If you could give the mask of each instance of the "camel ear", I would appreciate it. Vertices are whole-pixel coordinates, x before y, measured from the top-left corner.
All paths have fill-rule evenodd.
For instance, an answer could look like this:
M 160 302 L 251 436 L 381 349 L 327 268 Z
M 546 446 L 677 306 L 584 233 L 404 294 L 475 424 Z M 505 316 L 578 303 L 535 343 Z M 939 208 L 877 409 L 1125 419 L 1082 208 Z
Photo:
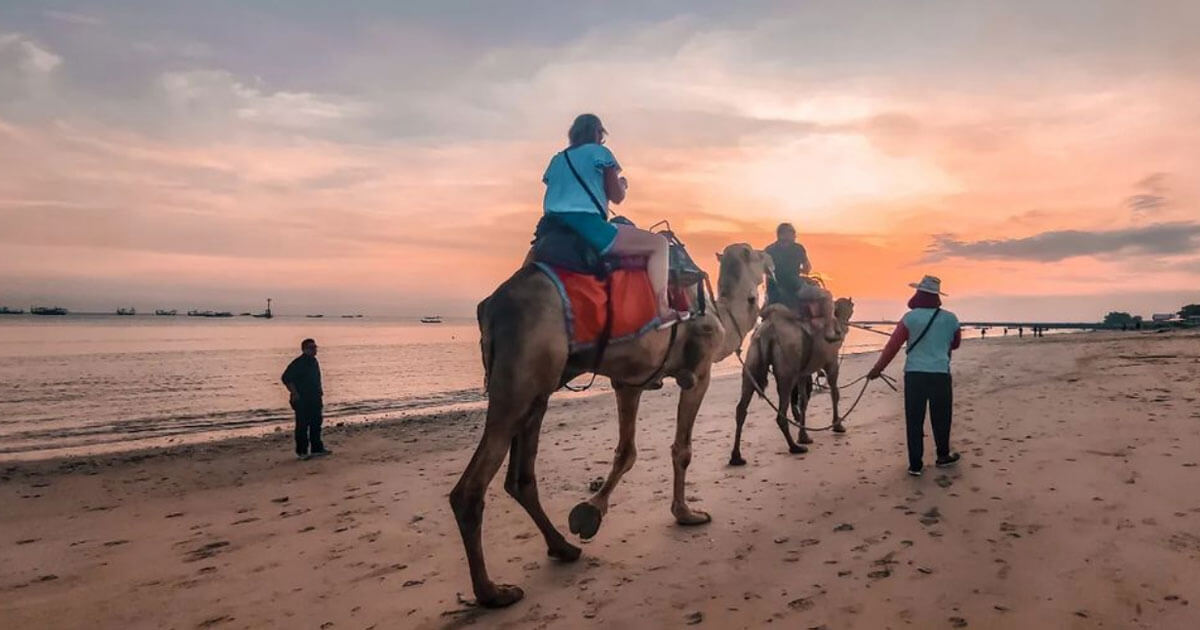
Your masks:
M 719 262 L 722 261 L 722 253 L 718 252 L 715 255 L 716 257 Z

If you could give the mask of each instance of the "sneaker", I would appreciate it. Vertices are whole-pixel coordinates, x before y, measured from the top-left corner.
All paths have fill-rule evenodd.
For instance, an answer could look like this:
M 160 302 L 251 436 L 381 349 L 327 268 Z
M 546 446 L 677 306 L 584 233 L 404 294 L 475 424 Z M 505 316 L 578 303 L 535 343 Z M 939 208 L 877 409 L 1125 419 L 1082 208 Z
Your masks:
M 328 449 L 323 449 L 319 450 L 316 450 L 311 453 L 311 457 L 319 457 L 331 455 L 332 451 Z
M 677 324 L 685 322 L 691 319 L 692 314 L 688 311 L 672 311 L 669 315 L 660 318 L 662 322 L 658 325 L 657 330 L 666 330 Z
M 944 458 L 938 458 L 935 465 L 940 468 L 952 467 L 956 465 L 960 458 L 960 454 L 956 452 L 953 452 Z
M 923 467 L 921 468 L 909 468 L 907 471 L 910 476 L 919 477 L 921 476 L 923 471 Z
M 297 453 L 297 459 L 301 461 L 305 461 L 311 458 L 309 454 L 301 454 Z

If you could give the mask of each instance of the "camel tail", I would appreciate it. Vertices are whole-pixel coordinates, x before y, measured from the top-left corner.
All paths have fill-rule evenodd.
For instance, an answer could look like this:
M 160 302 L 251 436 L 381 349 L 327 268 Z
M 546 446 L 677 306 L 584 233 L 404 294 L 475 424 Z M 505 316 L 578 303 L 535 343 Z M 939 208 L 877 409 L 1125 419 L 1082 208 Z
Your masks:
M 477 307 L 477 320 L 481 334 L 480 338 L 481 354 L 484 372 L 483 390 L 486 395 L 489 391 L 490 378 L 494 353 L 494 342 L 492 337 L 489 305 L 490 297 L 480 302 Z

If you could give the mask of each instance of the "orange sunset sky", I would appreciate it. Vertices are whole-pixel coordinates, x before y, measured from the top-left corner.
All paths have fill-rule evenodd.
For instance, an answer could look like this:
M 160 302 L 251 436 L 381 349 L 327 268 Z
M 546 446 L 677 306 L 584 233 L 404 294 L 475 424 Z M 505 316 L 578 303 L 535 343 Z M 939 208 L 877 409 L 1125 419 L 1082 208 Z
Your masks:
M 472 315 L 474 305 L 519 264 L 541 209 L 541 174 L 576 113 L 600 114 L 630 183 L 630 197 L 618 210 L 643 225 L 668 218 L 700 263 L 715 272 L 713 253 L 730 242 L 770 243 L 776 223 L 790 220 L 836 294 L 855 296 L 859 317 L 894 317 L 922 273 L 940 274 L 952 308 L 964 317 L 1096 321 L 1111 309 L 1164 313 L 1200 299 L 1200 2 L 1106 2 L 511 2 L 12 2 L 0 7 L 0 305 L 61 304 L 75 310 L 111 311 L 117 307 L 258 309 L 269 295 L 281 312 Z

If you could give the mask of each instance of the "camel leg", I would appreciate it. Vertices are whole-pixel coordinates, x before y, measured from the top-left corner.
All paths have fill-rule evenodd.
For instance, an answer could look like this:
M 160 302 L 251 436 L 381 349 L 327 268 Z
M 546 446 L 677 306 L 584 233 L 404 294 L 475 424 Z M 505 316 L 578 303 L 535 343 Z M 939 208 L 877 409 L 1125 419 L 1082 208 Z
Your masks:
M 740 443 L 749 405 L 753 397 L 755 392 L 753 384 L 748 380 L 752 377 L 748 375 L 743 375 L 741 396 L 737 404 L 735 411 L 735 420 L 736 424 L 733 448 L 731 454 L 729 465 L 734 466 L 741 466 L 747 463 L 742 457 L 740 450 Z
M 832 430 L 836 433 L 845 433 L 846 429 L 842 423 L 838 408 L 840 397 L 840 392 L 837 384 L 839 368 L 835 360 L 831 365 L 826 367 L 827 381 L 829 385 L 833 414 L 833 423 Z
M 496 395 L 489 403 L 483 436 L 475 452 L 450 496 L 450 501 L 464 543 L 476 600 L 483 607 L 505 607 L 518 601 L 525 595 L 519 587 L 508 585 L 497 585 L 490 580 L 485 564 L 481 538 L 481 527 L 486 489 L 502 464 L 518 423 L 528 416 L 527 411 Z
M 765 361 L 760 360 L 759 355 L 754 351 L 752 345 L 752 350 L 748 355 L 742 376 L 742 385 L 741 396 L 736 406 L 735 413 L 736 426 L 734 443 L 729 464 L 735 466 L 745 465 L 745 461 L 742 457 L 740 451 L 740 443 L 743 429 L 749 405 L 756 393 L 755 382 L 759 388 L 764 388 L 767 383 L 767 365 Z
M 790 407 L 797 422 L 803 425 L 803 415 L 796 415 L 797 407 L 794 403 L 794 397 L 797 385 L 793 378 L 781 377 L 780 371 L 776 370 L 776 382 L 779 402 L 777 416 L 777 423 L 786 440 L 790 453 L 799 454 L 807 452 L 808 448 L 794 441 L 790 433 L 787 414 Z M 803 429 L 800 434 L 803 435 Z
M 692 388 L 682 391 L 677 410 L 677 427 L 675 440 L 672 446 L 672 454 L 674 474 L 673 497 L 671 510 L 677 522 L 682 525 L 697 525 L 711 522 L 711 516 L 705 512 L 692 510 L 687 504 L 685 496 L 686 471 L 690 463 L 692 454 L 691 445 L 693 428 L 697 413 L 709 386 L 711 375 L 711 365 L 705 365 L 696 375 L 696 382 Z
M 539 397 L 524 425 L 513 438 L 510 453 L 510 461 L 505 486 L 506 491 L 525 509 L 543 535 L 547 545 L 549 556 L 566 562 L 573 562 L 579 558 L 581 550 L 568 542 L 554 526 L 545 513 L 540 503 L 535 469 L 541 425 L 547 406 L 549 395 Z
M 635 443 L 637 414 L 642 392 L 639 388 L 618 385 L 614 383 L 614 390 L 617 398 L 619 419 L 619 436 L 610 473 L 601 487 L 592 497 L 573 508 L 569 516 L 570 530 L 586 540 L 592 538 L 597 533 L 603 517 L 607 512 L 610 496 L 621 479 L 633 466 L 636 459 L 636 450 Z
M 793 390 L 792 397 L 792 412 L 793 416 L 801 426 L 799 428 L 797 438 L 798 444 L 811 444 L 813 441 L 805 429 L 807 408 L 812 396 L 814 389 L 812 377 L 807 377 L 802 377 L 797 385 Z

